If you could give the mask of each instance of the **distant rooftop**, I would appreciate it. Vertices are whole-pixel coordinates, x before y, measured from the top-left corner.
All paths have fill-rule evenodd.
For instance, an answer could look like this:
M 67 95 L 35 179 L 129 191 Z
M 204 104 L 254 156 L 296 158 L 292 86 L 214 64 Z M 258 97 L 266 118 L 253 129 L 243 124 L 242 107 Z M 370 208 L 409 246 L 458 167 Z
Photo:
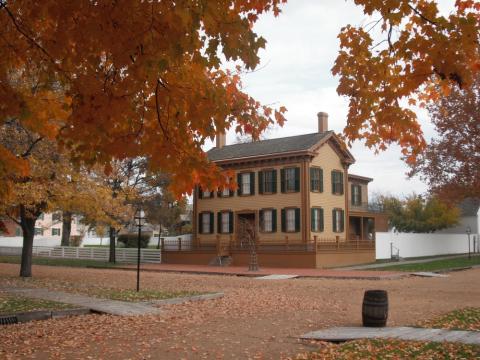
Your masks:
M 277 154 L 308 150 L 326 136 L 333 133 L 332 131 L 326 131 L 321 133 L 314 133 L 280 138 L 257 141 L 253 142 L 236 144 L 223 146 L 222 148 L 215 147 L 208 151 L 207 153 L 209 160 L 216 161 L 243 158 L 246 157 L 253 157 L 267 155 L 273 155 Z

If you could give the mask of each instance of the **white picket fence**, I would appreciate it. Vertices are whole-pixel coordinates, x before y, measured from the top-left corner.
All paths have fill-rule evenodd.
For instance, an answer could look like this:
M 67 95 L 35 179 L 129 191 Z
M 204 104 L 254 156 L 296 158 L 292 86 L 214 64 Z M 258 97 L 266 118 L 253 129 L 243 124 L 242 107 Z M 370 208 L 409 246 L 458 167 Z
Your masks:
M 102 261 L 107 261 L 109 257 L 109 248 L 103 248 L 89 247 L 85 248 L 77 247 L 63 247 L 33 246 L 33 256 L 55 258 L 80 259 L 86 259 Z M 133 248 L 116 248 L 116 262 L 135 263 L 137 260 L 137 249 Z M 141 249 L 140 259 L 142 263 L 161 263 L 161 250 L 155 249 Z M 0 246 L 0 255 L 21 255 L 22 249 L 21 247 L 12 247 Z

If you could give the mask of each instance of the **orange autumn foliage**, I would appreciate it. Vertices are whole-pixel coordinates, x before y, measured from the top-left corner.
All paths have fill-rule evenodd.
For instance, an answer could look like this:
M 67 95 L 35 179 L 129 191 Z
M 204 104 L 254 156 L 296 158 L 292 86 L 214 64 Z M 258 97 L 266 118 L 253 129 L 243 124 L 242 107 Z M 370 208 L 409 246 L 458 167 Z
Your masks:
M 380 150 L 385 149 L 389 144 L 397 143 L 401 146 L 403 155 L 408 162 L 414 163 L 426 145 L 416 114 L 407 105 L 418 105 L 423 107 L 449 94 L 452 88 L 468 89 L 480 70 L 480 1 L 455 1 L 454 10 L 446 16 L 441 15 L 438 9 L 438 1 L 422 0 L 354 0 L 374 21 L 364 26 L 355 27 L 350 25 L 343 28 L 339 36 L 341 48 L 332 72 L 340 77 L 338 93 L 349 98 L 348 122 L 345 131 L 346 138 L 351 142 L 359 139 L 364 139 L 367 146 Z

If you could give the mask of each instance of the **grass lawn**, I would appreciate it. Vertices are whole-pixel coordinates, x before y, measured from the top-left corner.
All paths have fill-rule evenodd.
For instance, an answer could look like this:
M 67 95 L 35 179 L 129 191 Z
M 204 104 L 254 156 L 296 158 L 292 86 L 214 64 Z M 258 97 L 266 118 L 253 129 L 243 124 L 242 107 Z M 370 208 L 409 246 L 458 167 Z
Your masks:
M 360 340 L 345 343 L 338 345 L 327 343 L 321 343 L 320 350 L 315 352 L 309 353 L 299 354 L 293 359 L 298 360 L 341 359 L 428 359 L 478 359 L 480 356 L 480 346 L 466 345 L 455 343 L 412 342 L 392 340 Z
M 430 272 L 439 271 L 455 268 L 469 267 L 476 265 L 480 265 L 480 256 L 472 256 L 470 260 L 466 257 L 449 259 L 439 260 L 434 260 L 430 262 L 411 264 L 400 264 L 386 267 L 382 267 L 371 269 L 369 270 L 384 271 L 398 271 L 415 272 L 426 271 Z
M 480 308 L 467 308 L 463 309 L 457 310 L 451 312 L 447 314 L 434 319 L 421 322 L 419 326 L 423 327 L 434 328 L 450 329 L 455 330 L 473 330 L 480 331 Z
M 80 267 L 110 268 L 117 266 L 116 265 L 108 262 L 99 261 L 95 260 L 83 259 L 46 258 L 37 257 L 33 257 L 32 262 L 35 265 L 61 266 Z M 0 263 L 5 263 L 20 264 L 20 256 L 0 256 Z
M 74 308 L 74 306 L 67 304 L 56 302 L 44 300 L 36 299 L 32 299 L 15 295 L 12 295 L 0 292 L 0 315 L 5 315 L 17 313 L 21 312 L 25 312 L 41 310 L 58 310 Z

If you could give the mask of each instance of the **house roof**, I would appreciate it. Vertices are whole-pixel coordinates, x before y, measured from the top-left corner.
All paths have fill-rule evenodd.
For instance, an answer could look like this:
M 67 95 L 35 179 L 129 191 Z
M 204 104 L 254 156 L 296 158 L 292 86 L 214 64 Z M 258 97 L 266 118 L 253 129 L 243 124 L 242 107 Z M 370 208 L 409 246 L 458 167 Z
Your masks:
M 352 174 L 348 174 L 348 178 L 353 180 L 357 180 L 362 181 L 369 182 L 373 181 L 373 178 L 366 177 L 358 175 Z
M 467 198 L 458 204 L 458 208 L 460 209 L 462 217 L 463 216 L 476 216 L 478 213 L 480 206 L 480 198 Z
M 301 135 L 280 138 L 264 140 L 247 143 L 228 145 L 221 148 L 213 148 L 207 152 L 209 160 L 214 161 L 228 160 L 278 154 L 303 151 L 307 151 L 320 141 L 333 134 L 332 130 L 320 133 L 313 133 Z

